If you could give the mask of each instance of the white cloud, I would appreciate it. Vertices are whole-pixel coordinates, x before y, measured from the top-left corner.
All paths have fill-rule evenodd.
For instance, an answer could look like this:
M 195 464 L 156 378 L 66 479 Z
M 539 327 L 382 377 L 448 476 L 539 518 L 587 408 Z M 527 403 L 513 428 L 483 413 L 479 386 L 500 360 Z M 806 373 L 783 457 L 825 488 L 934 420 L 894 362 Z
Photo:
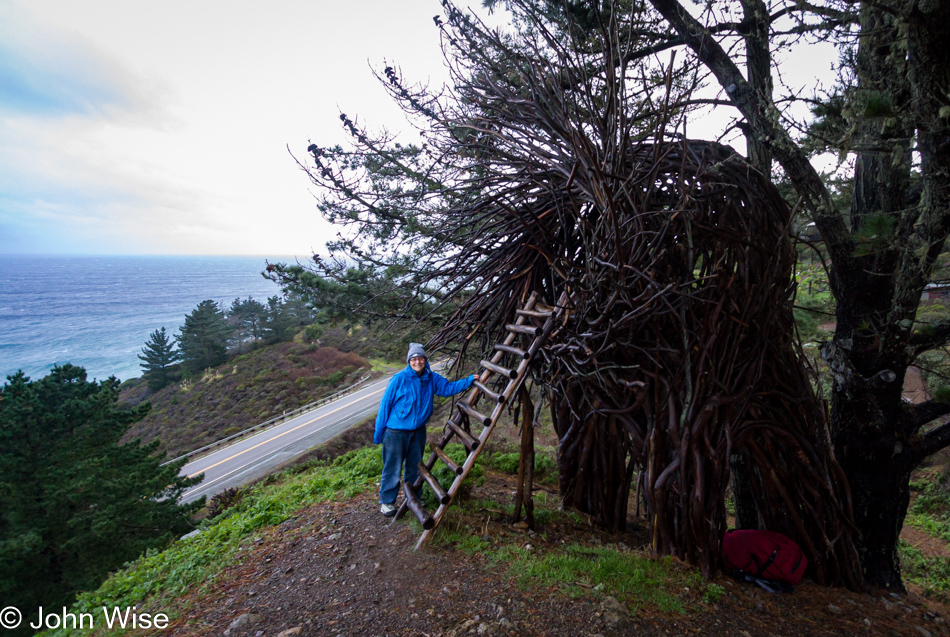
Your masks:
M 308 254 L 336 232 L 319 219 L 306 179 L 286 151 L 286 144 L 300 157 L 310 139 L 322 144 L 340 140 L 338 109 L 368 122 L 400 128 L 398 112 L 372 78 L 366 60 L 378 66 L 386 59 L 400 63 L 407 75 L 423 80 L 443 74 L 437 31 L 430 18 L 441 10 L 438 1 L 394 2 L 367 0 L 345 4 L 325 2 L 190 2 L 136 3 L 93 0 L 82 2 L 33 0 L 4 6 L 0 20 L 9 20 L 22 35 L 0 50 L 0 68 L 24 60 L 17 68 L 32 82 L 34 103 L 0 99 L 0 251 L 143 253 L 254 253 Z

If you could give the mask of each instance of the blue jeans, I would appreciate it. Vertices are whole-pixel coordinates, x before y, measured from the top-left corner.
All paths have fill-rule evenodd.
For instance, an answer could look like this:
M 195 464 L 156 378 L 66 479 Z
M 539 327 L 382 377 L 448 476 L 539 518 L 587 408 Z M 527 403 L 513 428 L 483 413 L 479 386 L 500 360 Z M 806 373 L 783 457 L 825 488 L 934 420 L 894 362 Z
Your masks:
M 392 504 L 396 500 L 400 486 L 400 475 L 405 462 L 405 479 L 407 483 L 412 484 L 418 479 L 418 464 L 422 460 L 426 439 L 426 427 L 422 426 L 414 430 L 385 429 L 382 446 L 383 468 L 380 487 L 380 503 Z

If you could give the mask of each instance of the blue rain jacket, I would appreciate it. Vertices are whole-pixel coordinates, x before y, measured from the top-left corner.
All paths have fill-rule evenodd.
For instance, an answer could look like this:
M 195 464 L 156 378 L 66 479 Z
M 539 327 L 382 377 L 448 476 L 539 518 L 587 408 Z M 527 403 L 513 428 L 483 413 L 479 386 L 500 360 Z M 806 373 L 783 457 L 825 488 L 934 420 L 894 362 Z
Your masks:
M 433 407 L 433 395 L 448 397 L 464 391 L 474 383 L 474 375 L 452 382 L 431 370 L 427 361 L 425 370 L 420 377 L 408 366 L 393 376 L 388 385 L 381 401 L 375 424 L 374 444 L 380 444 L 387 428 L 403 430 L 413 430 L 426 425 L 431 415 Z

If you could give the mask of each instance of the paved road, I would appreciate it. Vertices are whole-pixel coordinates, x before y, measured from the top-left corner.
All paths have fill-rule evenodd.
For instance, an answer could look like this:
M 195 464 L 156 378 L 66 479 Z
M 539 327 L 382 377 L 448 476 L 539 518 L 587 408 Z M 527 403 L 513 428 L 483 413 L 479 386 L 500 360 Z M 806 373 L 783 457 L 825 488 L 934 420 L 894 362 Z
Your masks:
M 390 377 L 390 375 L 338 400 L 222 449 L 184 466 L 180 474 L 191 476 L 205 473 L 204 481 L 184 493 L 180 502 L 190 502 L 204 495 L 209 498 L 220 491 L 269 474 L 278 466 L 327 441 L 341 432 L 375 414 Z

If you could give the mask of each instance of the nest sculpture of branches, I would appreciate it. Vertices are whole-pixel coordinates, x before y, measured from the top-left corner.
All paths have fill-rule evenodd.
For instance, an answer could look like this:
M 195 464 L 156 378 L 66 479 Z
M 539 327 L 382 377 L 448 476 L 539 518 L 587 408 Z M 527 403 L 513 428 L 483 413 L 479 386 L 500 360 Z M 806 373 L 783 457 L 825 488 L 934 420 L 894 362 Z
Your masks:
M 488 233 L 486 260 L 493 276 L 459 310 L 437 339 L 446 343 L 469 337 L 475 327 L 490 344 L 531 290 L 540 290 L 551 304 L 566 289 L 571 299 L 569 318 L 554 335 L 534 371 L 549 391 L 553 420 L 559 439 L 559 485 L 566 500 L 610 529 L 624 528 L 634 475 L 651 519 L 655 550 L 699 564 L 708 577 L 717 570 L 720 541 L 726 528 L 725 494 L 733 455 L 745 457 L 762 528 L 782 531 L 803 545 L 818 580 L 860 586 L 861 576 L 850 534 L 849 493 L 830 446 L 824 414 L 796 350 L 791 304 L 795 256 L 788 233 L 791 212 L 774 187 L 729 148 L 707 141 L 636 145 L 625 152 L 623 174 L 599 179 L 596 171 L 578 170 L 515 206 L 487 201 L 475 207 L 499 228 L 521 227 L 520 233 Z M 620 188 L 625 194 L 606 207 L 597 194 Z

